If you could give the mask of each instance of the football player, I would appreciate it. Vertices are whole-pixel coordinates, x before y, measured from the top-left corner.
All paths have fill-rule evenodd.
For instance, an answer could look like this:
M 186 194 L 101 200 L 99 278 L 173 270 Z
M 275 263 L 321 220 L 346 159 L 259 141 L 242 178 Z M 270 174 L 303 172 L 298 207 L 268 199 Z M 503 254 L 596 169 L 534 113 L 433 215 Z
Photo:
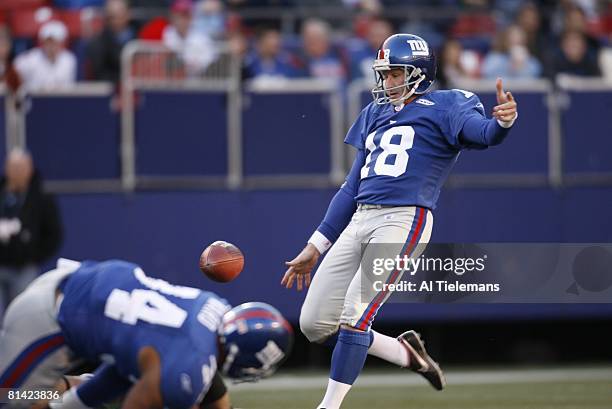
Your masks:
M 387 290 L 377 291 L 370 284 L 376 279 L 388 284 L 396 283 L 401 277 L 402 270 L 386 271 L 382 276 L 374 277 L 360 265 L 361 259 L 368 260 L 368 253 L 384 247 L 385 257 L 407 256 L 417 258 L 430 238 L 433 221 L 432 213 L 443 184 L 463 149 L 482 149 L 499 144 L 504 140 L 517 117 L 517 104 L 510 92 L 504 92 L 501 79 L 496 84 L 498 105 L 493 108 L 492 118 L 487 120 L 482 103 L 474 93 L 462 90 L 429 91 L 436 74 L 436 58 L 425 40 L 412 34 L 395 34 L 386 39 L 378 51 L 373 67 L 378 86 L 372 90 L 374 101 L 364 108 L 348 132 L 344 142 L 357 148 L 357 156 L 345 182 L 330 203 L 325 217 L 300 254 L 290 262 L 281 283 L 290 289 L 296 282 L 298 290 L 310 286 L 300 314 L 300 329 L 310 341 L 334 345 L 327 391 L 318 408 L 337 409 L 361 370 L 368 353 L 414 371 L 422 375 L 439 391 L 445 386 L 445 379 L 439 366 L 427 353 L 419 334 L 409 330 L 395 339 L 371 330 L 373 319 L 390 294 Z M 311 283 L 311 271 L 321 255 L 331 248 L 319 267 Z
M 100 262 L 86 261 L 82 263 L 61 259 L 56 269 L 39 277 L 9 306 L 0 335 L 0 388 L 36 390 L 53 387 L 62 376 L 68 362 L 70 352 L 86 360 L 103 362 L 92 376 L 63 394 L 60 401 L 47 403 L 49 408 L 93 408 L 123 395 L 122 408 L 136 409 L 191 408 L 204 402 L 215 408 L 230 408 L 229 400 L 217 372 L 239 381 L 253 381 L 272 374 L 289 352 L 293 338 L 292 328 L 278 311 L 265 303 L 245 303 L 232 309 L 225 300 L 212 293 L 189 287 L 172 285 L 163 280 L 148 277 L 138 265 L 118 260 Z M 8 403 L 14 407 L 27 407 L 33 403 L 10 398 Z M 205 397 L 215 383 L 213 399 Z M 73 385 L 67 380 L 66 387 Z

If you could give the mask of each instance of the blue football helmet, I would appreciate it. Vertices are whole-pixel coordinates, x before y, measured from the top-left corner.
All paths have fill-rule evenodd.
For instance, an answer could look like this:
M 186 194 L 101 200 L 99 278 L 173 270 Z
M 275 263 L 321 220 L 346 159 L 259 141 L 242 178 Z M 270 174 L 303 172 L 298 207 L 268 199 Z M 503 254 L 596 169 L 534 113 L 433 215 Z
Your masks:
M 267 304 L 258 302 L 248 302 L 240 305 L 227 312 L 224 316 L 219 330 L 224 356 L 221 372 L 225 375 L 237 382 L 251 382 L 272 375 L 289 354 L 293 343 L 293 329 L 278 310 Z
M 410 34 L 396 34 L 387 38 L 379 49 L 372 68 L 373 68 L 377 86 L 371 91 L 376 104 L 386 104 L 391 103 L 396 105 L 401 104 L 414 94 L 423 94 L 430 88 L 435 79 L 436 71 L 436 57 L 425 40 L 418 36 Z M 385 89 L 383 73 L 394 68 L 403 68 L 405 73 L 405 81 L 403 85 Z M 405 88 L 400 98 L 391 99 L 387 91 Z

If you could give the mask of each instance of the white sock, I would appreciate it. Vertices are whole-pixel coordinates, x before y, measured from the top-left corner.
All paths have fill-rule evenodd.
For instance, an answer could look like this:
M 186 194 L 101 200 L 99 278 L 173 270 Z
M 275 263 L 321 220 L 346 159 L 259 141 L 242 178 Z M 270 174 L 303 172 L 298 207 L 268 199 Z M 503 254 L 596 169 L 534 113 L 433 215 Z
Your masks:
M 324 397 L 322 401 L 317 408 L 319 409 L 323 408 L 328 409 L 339 409 L 344 398 L 350 389 L 352 385 L 347 384 L 336 381 L 330 378 L 328 381 L 327 389 Z
M 372 330 L 373 336 L 373 341 L 368 350 L 368 354 L 372 355 L 403 367 L 407 367 L 409 363 L 409 357 L 407 349 L 395 338 L 384 335 Z

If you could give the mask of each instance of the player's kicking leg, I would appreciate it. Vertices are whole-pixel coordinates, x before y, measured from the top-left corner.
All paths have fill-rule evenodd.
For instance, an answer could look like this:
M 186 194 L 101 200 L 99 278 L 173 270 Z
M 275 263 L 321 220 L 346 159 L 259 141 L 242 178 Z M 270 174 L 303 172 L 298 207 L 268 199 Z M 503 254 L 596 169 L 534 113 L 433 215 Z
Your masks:
M 442 390 L 446 384 L 446 381 L 442 371 L 439 366 L 428 354 L 425 348 L 424 343 L 417 332 L 411 330 L 403 333 L 397 339 L 407 351 L 407 355 L 414 359 L 409 359 L 409 363 L 405 367 L 421 375 L 437 390 Z
M 328 387 L 319 408 L 338 409 L 362 369 L 368 354 L 374 355 L 403 367 L 413 370 L 423 375 L 437 389 L 442 389 L 445 383 L 442 372 L 437 364 L 428 355 L 420 338 L 406 333 L 402 337 L 394 338 L 370 330 L 372 321 L 378 310 L 388 297 L 389 293 L 371 292 L 373 281 L 383 278 L 385 282 L 397 282 L 401 276 L 401 272 L 390 272 L 387 277 L 374 276 L 363 271 L 360 267 L 350 284 L 346 295 L 340 321 L 341 325 L 333 354 Z M 418 257 L 424 248 L 415 243 L 428 243 L 432 222 L 430 213 L 426 209 L 416 208 L 396 209 L 390 210 L 378 210 L 363 221 L 374 226 L 370 236 L 362 238 L 362 242 L 370 243 L 365 251 L 363 259 L 368 260 L 368 251 L 374 251 L 379 256 L 394 258 L 399 254 L 406 254 L 412 257 Z
M 324 397 L 317 409 L 335 409 L 339 408 L 346 395 L 357 378 L 364 364 L 367 355 L 373 355 L 422 375 L 436 390 L 442 390 L 446 384 L 444 375 L 438 364 L 429 356 L 419 335 L 414 331 L 407 331 L 397 338 L 393 338 L 373 331 L 362 331 L 355 328 L 343 325 L 340 330 L 337 342 L 332 355 L 332 364 L 326 392 Z

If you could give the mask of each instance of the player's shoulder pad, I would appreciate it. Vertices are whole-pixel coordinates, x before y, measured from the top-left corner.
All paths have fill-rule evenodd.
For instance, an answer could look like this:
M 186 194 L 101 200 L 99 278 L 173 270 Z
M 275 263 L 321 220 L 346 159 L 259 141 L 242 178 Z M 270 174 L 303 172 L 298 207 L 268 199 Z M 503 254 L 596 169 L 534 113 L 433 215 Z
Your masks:
M 448 90 L 440 90 L 430 93 L 432 99 L 445 109 L 449 109 L 455 112 L 462 112 L 475 109 L 484 115 L 484 107 L 478 96 L 474 92 L 458 89 L 452 89 Z

